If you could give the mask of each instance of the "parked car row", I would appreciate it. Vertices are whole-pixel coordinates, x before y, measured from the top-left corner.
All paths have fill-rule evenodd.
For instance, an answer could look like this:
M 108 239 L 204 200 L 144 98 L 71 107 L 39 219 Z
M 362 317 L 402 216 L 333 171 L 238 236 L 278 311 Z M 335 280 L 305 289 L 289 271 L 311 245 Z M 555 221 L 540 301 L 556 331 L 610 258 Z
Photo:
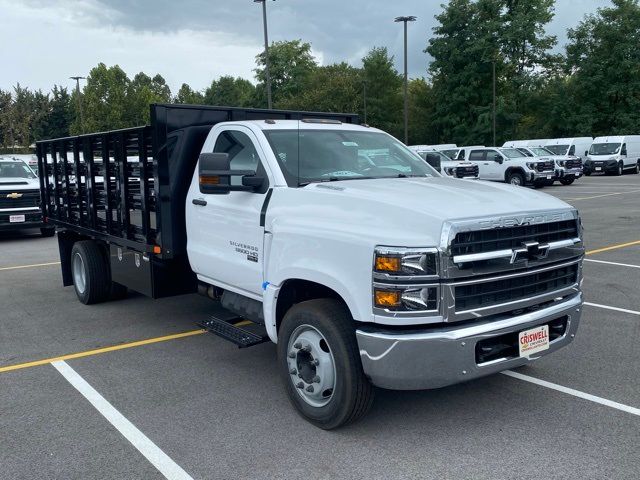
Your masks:
M 570 185 L 583 176 L 599 173 L 621 175 L 625 173 L 640 173 L 640 136 L 613 136 L 592 138 L 586 137 L 508 141 L 502 147 L 468 146 L 459 147 L 455 144 L 421 145 L 408 147 L 445 176 L 456 178 L 471 178 L 509 183 L 515 185 L 530 185 L 536 188 L 553 185 L 556 180 L 563 185 Z

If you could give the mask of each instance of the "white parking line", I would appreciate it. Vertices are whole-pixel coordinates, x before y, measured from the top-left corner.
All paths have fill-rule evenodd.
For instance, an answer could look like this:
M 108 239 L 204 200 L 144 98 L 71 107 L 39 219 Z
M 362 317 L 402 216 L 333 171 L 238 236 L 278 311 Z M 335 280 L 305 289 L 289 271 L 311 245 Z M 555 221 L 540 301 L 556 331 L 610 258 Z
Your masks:
M 508 370 L 500 373 L 527 382 L 531 383 L 551 389 L 570 395 L 577 397 L 631 414 L 638 416 L 640 416 L 640 409 L 626 405 L 593 395 L 573 389 L 556 384 L 543 380 Z
M 639 268 L 640 270 L 640 265 L 634 265 L 621 263 L 606 261 L 590 259 L 584 259 L 585 262 L 590 262 L 604 264 L 634 268 Z
M 147 437 L 103 397 L 74 370 L 65 361 L 56 361 L 51 363 L 65 378 L 75 388 L 143 455 L 165 478 L 172 480 L 193 480 L 193 478 L 188 474 Z
M 584 302 L 584 305 L 600 308 L 616 311 L 635 315 L 640 315 L 640 311 L 629 310 L 627 309 L 617 307 L 609 306 L 598 304 L 588 302 Z

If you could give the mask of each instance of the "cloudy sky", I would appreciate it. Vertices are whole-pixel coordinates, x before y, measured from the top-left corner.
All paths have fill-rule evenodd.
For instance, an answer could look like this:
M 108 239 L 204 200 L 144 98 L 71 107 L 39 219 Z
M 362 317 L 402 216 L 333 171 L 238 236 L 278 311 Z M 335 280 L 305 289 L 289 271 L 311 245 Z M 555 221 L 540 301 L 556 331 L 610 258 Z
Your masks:
M 73 87 L 70 75 L 86 75 L 98 62 L 120 65 L 130 77 L 141 70 L 150 75 L 161 73 L 175 92 L 184 81 L 196 89 L 205 89 L 213 78 L 226 74 L 253 79 L 254 58 L 263 46 L 261 7 L 247 0 L 0 0 L 0 88 L 7 89 L 18 82 L 24 86 L 49 90 L 54 83 Z M 372 46 L 387 46 L 396 59 L 397 69 L 402 69 L 402 28 L 393 22 L 393 17 L 401 15 L 415 15 L 419 20 L 410 26 L 409 39 L 410 76 L 415 77 L 425 75 L 429 59 L 423 51 L 435 23 L 434 15 L 440 12 L 442 0 L 268 0 L 270 41 L 301 38 L 312 44 L 314 54 L 321 64 L 345 60 L 355 65 Z M 558 36 L 560 47 L 566 42 L 565 29 L 576 26 L 583 15 L 609 4 L 610 0 L 557 0 L 556 16 L 548 31 Z

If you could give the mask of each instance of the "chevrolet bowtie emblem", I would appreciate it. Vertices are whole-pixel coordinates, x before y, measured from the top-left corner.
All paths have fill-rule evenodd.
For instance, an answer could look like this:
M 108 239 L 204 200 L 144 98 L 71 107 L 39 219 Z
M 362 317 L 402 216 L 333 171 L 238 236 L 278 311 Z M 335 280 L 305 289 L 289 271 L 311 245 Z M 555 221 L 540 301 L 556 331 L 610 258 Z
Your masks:
M 6 195 L 6 198 L 15 199 L 21 198 L 24 195 L 20 193 L 11 193 Z
M 528 260 L 539 260 L 547 257 L 549 250 L 549 244 L 541 244 L 538 242 L 523 242 L 522 247 L 513 249 L 510 263 L 513 264 L 519 261 Z

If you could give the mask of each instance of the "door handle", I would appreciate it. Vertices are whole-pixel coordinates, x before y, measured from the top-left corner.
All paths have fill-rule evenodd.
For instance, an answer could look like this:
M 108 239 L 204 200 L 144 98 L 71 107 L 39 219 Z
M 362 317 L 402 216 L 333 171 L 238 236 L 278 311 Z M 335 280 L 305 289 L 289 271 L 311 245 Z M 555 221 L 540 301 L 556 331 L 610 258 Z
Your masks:
M 207 201 L 203 199 L 194 198 L 191 202 L 195 205 L 201 206 L 205 206 L 207 205 Z

